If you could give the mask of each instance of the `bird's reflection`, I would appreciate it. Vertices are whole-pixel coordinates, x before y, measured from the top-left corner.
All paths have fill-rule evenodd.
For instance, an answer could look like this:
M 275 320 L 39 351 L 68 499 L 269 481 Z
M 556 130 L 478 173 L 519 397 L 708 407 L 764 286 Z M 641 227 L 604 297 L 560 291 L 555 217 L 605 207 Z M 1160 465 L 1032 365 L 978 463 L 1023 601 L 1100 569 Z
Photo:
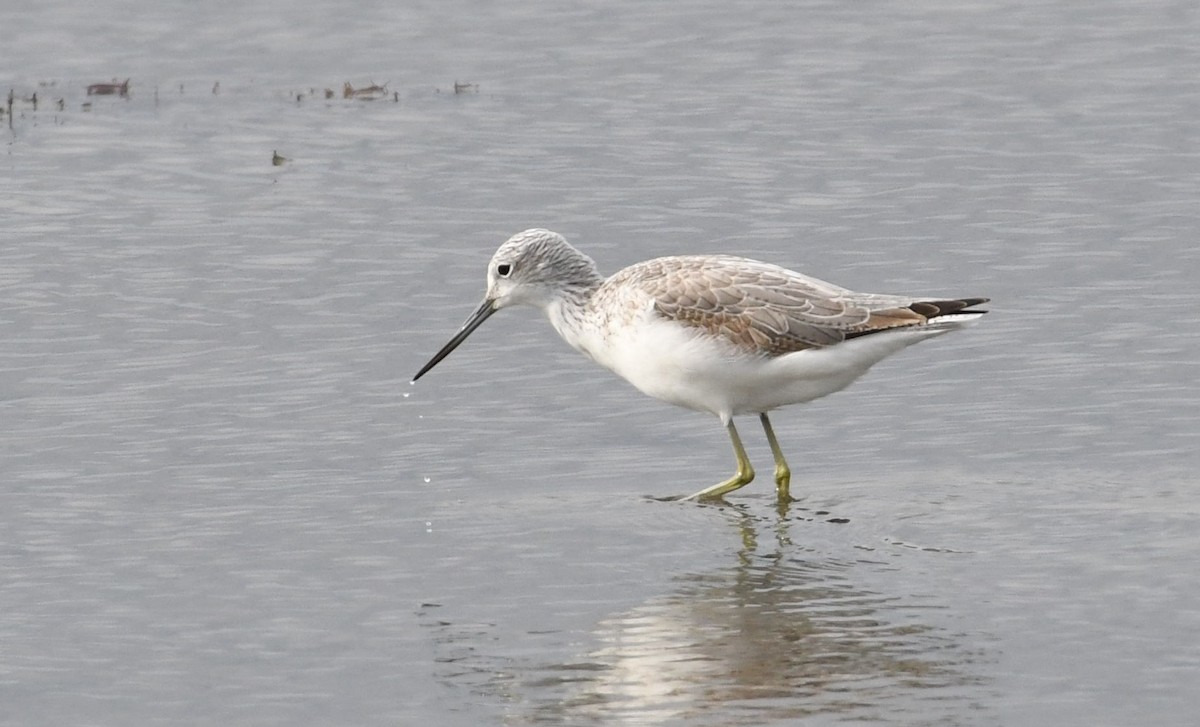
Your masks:
M 744 544 L 735 566 L 711 572 L 681 576 L 672 592 L 600 621 L 593 631 L 591 651 L 570 663 L 527 665 L 510 670 L 498 687 L 510 700 L 509 724 L 560 722 L 651 724 L 755 724 L 822 714 L 848 719 L 882 719 L 910 709 L 927 717 L 939 710 L 955 715 L 971 692 L 970 658 L 948 633 L 921 622 L 931 606 L 855 586 L 856 569 L 873 566 L 860 561 L 823 559 L 789 543 L 789 528 L 796 523 L 777 516 L 759 518 L 735 509 L 734 523 Z

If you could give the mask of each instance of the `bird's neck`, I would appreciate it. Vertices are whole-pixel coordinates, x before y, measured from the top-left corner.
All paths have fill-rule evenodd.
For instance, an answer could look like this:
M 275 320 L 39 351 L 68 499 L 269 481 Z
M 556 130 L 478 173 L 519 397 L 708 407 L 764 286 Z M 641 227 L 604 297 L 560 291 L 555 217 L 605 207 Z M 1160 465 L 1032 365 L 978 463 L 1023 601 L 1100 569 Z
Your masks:
M 573 284 L 557 292 L 544 308 L 546 315 L 557 332 L 572 347 L 593 358 L 598 342 L 593 340 L 596 334 L 596 326 L 588 317 L 588 306 L 604 279 L 597 273 L 594 279 Z

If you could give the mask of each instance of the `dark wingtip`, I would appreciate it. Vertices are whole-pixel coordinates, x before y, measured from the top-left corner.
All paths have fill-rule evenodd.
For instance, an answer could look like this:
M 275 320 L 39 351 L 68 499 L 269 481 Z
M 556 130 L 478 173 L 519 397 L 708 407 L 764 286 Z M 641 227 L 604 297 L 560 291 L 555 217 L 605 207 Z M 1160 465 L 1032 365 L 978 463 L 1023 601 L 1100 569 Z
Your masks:
M 966 310 L 974 306 L 989 302 L 990 298 L 980 297 L 978 298 L 971 298 L 943 300 L 917 301 L 906 307 L 911 310 L 929 319 L 961 312 L 972 313 L 987 313 L 987 310 Z

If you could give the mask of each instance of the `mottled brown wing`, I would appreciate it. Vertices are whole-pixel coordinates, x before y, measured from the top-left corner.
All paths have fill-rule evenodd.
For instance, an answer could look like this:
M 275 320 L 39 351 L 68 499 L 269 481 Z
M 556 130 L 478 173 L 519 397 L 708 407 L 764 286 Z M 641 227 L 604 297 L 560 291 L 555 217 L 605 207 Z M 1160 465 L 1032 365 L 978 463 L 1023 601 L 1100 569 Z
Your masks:
M 658 314 L 721 337 L 750 352 L 776 356 L 803 350 L 833 345 L 850 338 L 899 327 L 920 325 L 935 317 L 956 312 L 987 299 L 920 301 L 899 296 L 862 294 L 767 263 L 729 256 L 686 256 L 654 259 L 628 268 L 614 276 L 613 283 L 636 284 L 653 298 Z
M 722 337 L 745 350 L 775 356 L 796 351 L 835 344 L 870 321 L 871 311 L 846 299 L 851 291 L 766 263 L 728 256 L 691 256 L 656 259 L 636 265 L 617 274 L 628 283 L 635 283 L 652 297 L 660 315 Z

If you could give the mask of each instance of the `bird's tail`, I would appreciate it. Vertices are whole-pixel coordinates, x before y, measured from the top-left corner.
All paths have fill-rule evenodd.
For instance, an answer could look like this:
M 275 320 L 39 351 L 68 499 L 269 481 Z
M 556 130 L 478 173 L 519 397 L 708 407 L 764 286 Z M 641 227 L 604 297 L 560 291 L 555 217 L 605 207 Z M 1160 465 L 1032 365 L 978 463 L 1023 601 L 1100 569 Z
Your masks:
M 989 298 L 964 298 L 957 299 L 921 300 L 910 302 L 901 301 L 897 304 L 872 310 L 866 322 L 846 334 L 847 339 L 895 329 L 909 329 L 930 332 L 951 330 L 964 327 L 988 312 L 971 308 L 989 302 Z
M 926 321 L 923 325 L 929 328 L 941 328 L 952 329 L 964 327 L 973 323 L 989 311 L 971 308 L 989 302 L 989 298 L 966 298 L 964 299 L 927 301 L 921 301 L 910 304 L 907 308 L 925 317 Z

